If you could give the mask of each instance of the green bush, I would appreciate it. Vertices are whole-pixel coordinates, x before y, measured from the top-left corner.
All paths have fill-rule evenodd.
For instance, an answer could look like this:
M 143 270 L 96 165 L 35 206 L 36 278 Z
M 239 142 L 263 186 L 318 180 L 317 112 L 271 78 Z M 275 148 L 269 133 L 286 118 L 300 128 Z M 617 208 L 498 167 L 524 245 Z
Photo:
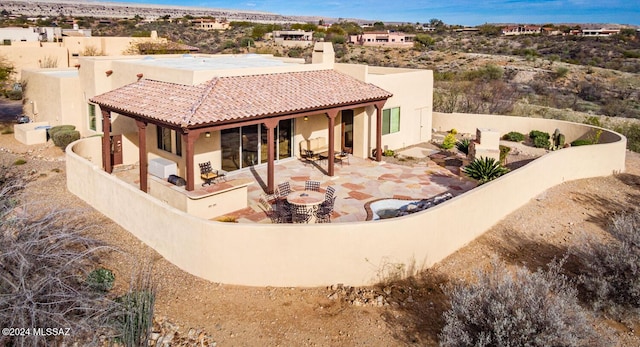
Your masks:
M 534 147 L 539 148 L 548 148 L 551 146 L 551 142 L 549 140 L 542 137 L 537 137 L 533 139 L 533 143 Z
M 445 325 L 439 335 L 440 346 L 598 346 L 607 345 L 604 338 L 599 336 L 588 320 L 588 316 L 579 304 L 576 291 L 560 270 L 562 264 L 555 262 L 549 265 L 549 271 L 539 270 L 533 273 L 524 267 L 517 266 L 513 272 L 509 271 L 505 263 L 493 260 L 491 270 L 477 271 L 477 282 L 468 282 L 445 288 L 445 292 L 450 298 L 451 308 L 444 313 Z
M 21 158 L 18 159 L 14 161 L 14 165 L 19 166 L 17 165 L 22 165 L 26 164 L 26 160 Z
M 503 135 L 503 140 L 505 140 L 515 142 L 520 142 L 524 141 L 525 137 L 525 135 L 521 133 L 513 131 Z
M 76 127 L 73 125 L 60 125 L 58 126 L 54 126 L 49 129 L 48 130 L 49 137 L 53 139 L 53 138 L 57 132 L 62 131 L 71 130 L 75 130 Z
M 550 148 L 551 144 L 550 140 L 550 134 L 548 133 L 536 130 L 532 130 L 529 134 L 529 138 L 531 139 L 534 146 L 534 147 L 539 148 Z
M 578 146 L 589 145 L 593 144 L 591 140 L 583 139 L 579 139 L 572 142 L 571 141 L 571 146 L 573 147 Z
M 448 150 L 452 149 L 456 144 L 457 141 L 455 135 L 451 133 L 448 133 L 443 140 L 443 142 L 441 146 L 443 149 Z
M 480 185 L 495 179 L 509 172 L 509 169 L 501 165 L 499 162 L 492 158 L 486 157 L 481 157 L 475 159 L 468 165 L 463 168 L 462 171 L 471 178 L 479 181 Z
M 90 272 L 88 276 L 86 282 L 88 286 L 92 289 L 97 291 L 106 292 L 110 290 L 113 286 L 115 279 L 113 272 L 107 269 L 103 268 L 99 268 Z
M 63 149 L 67 147 L 71 143 L 76 140 L 80 139 L 80 133 L 75 130 L 65 130 L 61 131 L 57 131 L 53 137 L 53 141 L 55 145 Z
M 456 143 L 456 147 L 458 150 L 466 155 L 469 153 L 469 147 L 471 142 L 470 140 L 465 138 L 460 140 Z

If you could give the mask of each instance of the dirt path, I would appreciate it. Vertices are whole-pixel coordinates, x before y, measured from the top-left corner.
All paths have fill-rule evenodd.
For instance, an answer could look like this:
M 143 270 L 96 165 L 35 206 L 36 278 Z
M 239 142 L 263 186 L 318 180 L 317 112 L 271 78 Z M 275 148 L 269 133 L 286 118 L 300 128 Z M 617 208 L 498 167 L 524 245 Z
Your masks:
M 441 316 L 447 306 L 439 286 L 447 281 L 471 277 L 474 268 L 487 265 L 494 254 L 512 264 L 525 264 L 533 269 L 546 264 L 554 257 L 562 255 L 581 232 L 601 234 L 612 213 L 635 208 L 640 200 L 640 154 L 628 152 L 626 172 L 619 175 L 567 182 L 548 190 L 504 219 L 485 234 L 418 277 L 408 281 L 390 283 L 370 288 L 257 288 L 212 283 L 187 274 L 165 260 L 130 234 L 69 193 L 66 188 L 62 151 L 52 146 L 22 146 L 13 140 L 13 135 L 0 135 L 0 155 L 4 163 L 12 162 L 20 156 L 28 161 L 19 168 L 33 180 L 27 187 L 24 199 L 28 201 L 41 201 L 53 206 L 76 209 L 97 226 L 94 236 L 122 249 L 101 260 L 104 266 L 114 270 L 117 280 L 115 293 L 125 290 L 134 265 L 149 259 L 154 263 L 154 277 L 160 284 L 155 316 L 166 317 L 179 326 L 183 335 L 191 328 L 203 329 L 221 346 L 328 346 L 376 346 L 437 345 L 437 335 L 443 324 Z M 639 333 L 620 329 L 616 332 L 622 337 L 622 346 L 640 346 Z M 603 320 L 598 325 L 607 325 Z

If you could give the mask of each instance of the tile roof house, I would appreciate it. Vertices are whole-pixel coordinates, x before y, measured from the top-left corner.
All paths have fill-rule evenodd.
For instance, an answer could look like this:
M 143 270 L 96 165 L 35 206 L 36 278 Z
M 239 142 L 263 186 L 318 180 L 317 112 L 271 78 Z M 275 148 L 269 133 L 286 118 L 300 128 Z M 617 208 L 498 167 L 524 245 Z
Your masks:
M 25 110 L 35 121 L 48 121 L 50 125 L 73 124 L 85 136 L 103 134 L 102 160 L 105 169 L 110 172 L 114 166 L 139 163 L 143 171 L 151 159 L 162 158 L 176 163 L 178 176 L 186 177 L 188 191 L 200 182 L 196 174 L 198 162 L 211 161 L 214 168 L 228 172 L 247 169 L 255 165 L 266 165 L 269 169 L 268 191 L 274 188 L 274 164 L 278 161 L 301 156 L 299 143 L 315 138 L 324 138 L 329 151 L 347 151 L 364 158 L 374 155 L 378 161 L 384 149 L 395 149 L 431 139 L 431 124 L 433 76 L 431 71 L 423 70 L 373 67 L 353 64 L 335 64 L 332 46 L 328 43 L 317 43 L 314 49 L 313 63 L 305 65 L 302 59 L 283 59 L 258 55 L 180 55 L 82 58 L 78 68 L 64 71 L 25 71 L 25 78 L 31 86 L 25 97 L 32 103 Z M 122 141 L 123 155 L 114 161 L 111 151 L 114 141 Z M 330 156 L 328 174 L 333 176 L 333 157 Z M 145 176 L 141 171 L 141 189 L 146 191 Z M 61 99 L 51 100 L 50 95 L 57 95 Z M 142 151 L 141 146 L 152 143 Z

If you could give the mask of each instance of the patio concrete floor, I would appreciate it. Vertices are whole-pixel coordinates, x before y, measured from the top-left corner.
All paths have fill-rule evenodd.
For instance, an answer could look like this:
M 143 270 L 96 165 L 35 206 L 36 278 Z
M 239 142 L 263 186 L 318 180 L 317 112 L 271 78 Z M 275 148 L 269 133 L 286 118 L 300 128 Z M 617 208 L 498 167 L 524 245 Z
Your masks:
M 336 200 L 331 222 L 344 222 L 365 221 L 368 215 L 364 207 L 366 203 L 384 198 L 413 199 L 425 199 L 448 192 L 455 196 L 463 193 L 475 187 L 476 183 L 468 179 L 462 178 L 456 174 L 458 168 L 443 168 L 427 157 L 415 166 L 410 166 L 376 162 L 369 159 L 356 158 L 351 156 L 348 164 L 341 165 L 336 162 L 333 178 L 326 175 L 327 162 L 315 164 L 306 164 L 294 158 L 275 165 L 275 185 L 289 180 L 292 190 L 303 190 L 305 180 L 320 180 L 322 192 L 328 185 L 336 188 Z M 230 174 L 228 178 L 251 178 L 257 182 L 248 187 L 249 207 L 226 215 L 236 217 L 239 223 L 272 223 L 258 205 L 257 201 L 266 188 L 266 167 L 258 167 L 247 171 Z
M 314 180 L 322 182 L 320 188 L 322 192 L 330 185 L 336 188 L 334 212 L 331 219 L 332 223 L 362 221 L 368 219 L 365 204 L 379 199 L 388 198 L 415 200 L 430 198 L 447 192 L 456 196 L 476 187 L 476 182 L 458 176 L 459 167 L 442 167 L 426 156 L 412 166 L 386 163 L 349 156 L 349 164 L 336 162 L 333 178 L 326 174 L 327 161 L 309 164 L 294 158 L 285 160 L 275 165 L 275 185 L 286 181 L 290 182 L 292 190 L 303 190 L 305 181 Z M 205 194 L 228 187 L 232 180 L 254 181 L 248 187 L 248 207 L 225 215 L 235 217 L 239 223 L 272 223 L 259 206 L 258 199 L 266 191 L 267 169 L 265 165 L 228 174 L 227 181 L 204 187 L 197 185 L 194 194 Z M 134 165 L 114 171 L 114 175 L 134 185 L 139 187 L 138 166 Z M 433 154 L 432 158 L 436 159 L 440 154 Z

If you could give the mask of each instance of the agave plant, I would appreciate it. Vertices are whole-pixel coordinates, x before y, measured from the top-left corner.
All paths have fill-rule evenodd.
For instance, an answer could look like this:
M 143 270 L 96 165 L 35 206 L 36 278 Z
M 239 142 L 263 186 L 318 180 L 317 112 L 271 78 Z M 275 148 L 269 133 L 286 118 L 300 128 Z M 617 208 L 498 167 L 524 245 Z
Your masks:
M 469 150 L 470 140 L 471 139 L 463 138 L 456 143 L 456 148 L 461 152 L 465 154 L 468 154 Z
M 468 165 L 462 169 L 465 174 L 474 179 L 479 181 L 479 184 L 483 184 L 487 182 L 497 178 L 509 172 L 509 169 L 501 165 L 499 162 L 492 158 L 486 157 L 481 157 L 475 159 Z

